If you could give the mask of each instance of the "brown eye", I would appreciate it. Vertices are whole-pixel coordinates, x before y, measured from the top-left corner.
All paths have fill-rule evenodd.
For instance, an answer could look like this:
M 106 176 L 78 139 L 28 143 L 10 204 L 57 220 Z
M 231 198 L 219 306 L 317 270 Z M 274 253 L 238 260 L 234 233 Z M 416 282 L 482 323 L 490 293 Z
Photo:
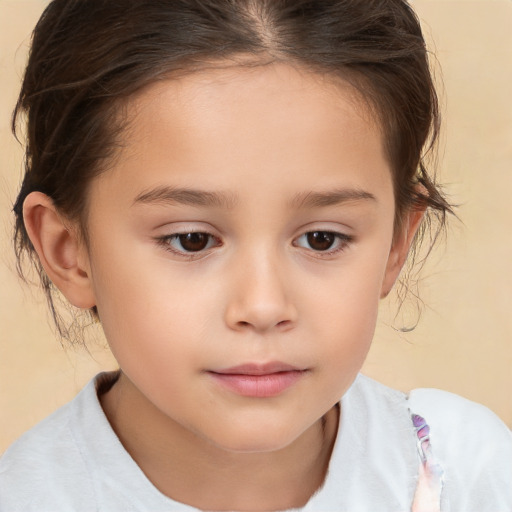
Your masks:
M 191 258 L 200 258 L 210 253 L 209 249 L 222 246 L 222 241 L 218 238 L 210 233 L 197 231 L 199 232 L 189 232 L 177 233 L 157 238 L 157 242 L 166 250 L 178 256 Z
M 310 248 L 316 251 L 324 251 L 328 250 L 332 247 L 336 240 L 336 236 L 333 232 L 319 231 L 311 232 L 306 234 L 307 242 Z
M 193 232 L 194 233 L 189 233 L 177 235 L 180 244 L 182 249 L 187 252 L 197 252 L 205 249 L 208 245 L 211 237 L 207 233 Z
M 353 242 L 353 236 L 343 233 L 328 231 L 311 231 L 303 234 L 293 241 L 294 246 L 306 249 L 310 252 L 315 253 L 319 256 L 331 256 L 348 248 Z

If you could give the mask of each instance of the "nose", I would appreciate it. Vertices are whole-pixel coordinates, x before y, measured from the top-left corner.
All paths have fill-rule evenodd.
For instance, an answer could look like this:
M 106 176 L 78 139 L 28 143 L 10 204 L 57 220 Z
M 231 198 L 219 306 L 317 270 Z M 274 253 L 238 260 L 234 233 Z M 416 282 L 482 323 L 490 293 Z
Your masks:
M 233 279 L 225 315 L 226 324 L 233 330 L 265 333 L 273 330 L 284 331 L 291 329 L 297 322 L 297 310 L 291 296 L 290 287 L 286 286 L 288 281 L 275 259 L 260 253 L 259 257 L 244 259 L 237 265 L 237 270 L 231 274 Z

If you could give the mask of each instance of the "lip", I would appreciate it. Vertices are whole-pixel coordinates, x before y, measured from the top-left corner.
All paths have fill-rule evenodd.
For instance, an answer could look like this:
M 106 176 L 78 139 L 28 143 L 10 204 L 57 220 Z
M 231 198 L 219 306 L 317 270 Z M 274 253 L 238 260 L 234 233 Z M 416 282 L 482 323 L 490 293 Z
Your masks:
M 239 395 L 248 397 L 261 398 L 271 397 L 279 395 L 291 387 L 304 377 L 308 370 L 300 368 L 280 362 L 271 362 L 263 364 L 253 363 L 244 364 L 237 366 L 208 372 L 213 379 L 223 387 Z

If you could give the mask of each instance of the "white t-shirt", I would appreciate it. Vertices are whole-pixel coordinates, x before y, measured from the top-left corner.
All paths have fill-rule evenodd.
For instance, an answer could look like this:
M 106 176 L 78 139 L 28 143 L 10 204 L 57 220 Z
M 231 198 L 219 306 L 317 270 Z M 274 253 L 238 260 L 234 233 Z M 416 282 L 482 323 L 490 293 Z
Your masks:
M 494 414 L 484 407 L 447 392 L 428 389 L 413 390 L 409 395 L 393 390 L 360 375 L 342 399 L 342 418 L 325 482 L 302 510 L 306 512 L 409 512 L 418 480 L 419 460 L 416 432 L 411 423 L 411 412 L 424 416 L 430 427 L 432 448 L 438 461 L 444 468 L 444 483 L 441 511 L 446 512 L 512 512 L 512 434 Z M 73 400 L 24 435 L 9 448 L 0 460 L 0 512 L 7 512 L 143 512 L 193 512 L 194 508 L 174 501 L 157 490 L 122 446 L 104 414 L 97 396 L 95 381 L 91 381 Z

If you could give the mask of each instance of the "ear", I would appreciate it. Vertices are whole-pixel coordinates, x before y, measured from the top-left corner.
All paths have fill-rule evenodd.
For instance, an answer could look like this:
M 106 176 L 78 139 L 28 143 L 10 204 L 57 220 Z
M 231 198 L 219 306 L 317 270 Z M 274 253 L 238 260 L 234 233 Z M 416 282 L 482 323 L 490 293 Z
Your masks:
M 95 300 L 90 277 L 89 261 L 86 249 L 80 242 L 76 228 L 72 227 L 70 223 L 66 223 L 55 207 L 52 200 L 46 195 L 40 192 L 32 192 L 26 198 L 23 205 L 23 213 L 25 226 L 29 237 L 38 255 L 40 261 L 46 273 L 56 287 L 60 290 L 70 303 L 79 308 L 92 308 L 95 304 Z
M 385 298 L 390 292 L 401 271 L 406 259 L 413 240 L 425 213 L 425 208 L 415 208 L 408 211 L 401 226 L 400 232 L 395 235 L 388 259 L 385 275 L 381 290 L 381 298 Z

